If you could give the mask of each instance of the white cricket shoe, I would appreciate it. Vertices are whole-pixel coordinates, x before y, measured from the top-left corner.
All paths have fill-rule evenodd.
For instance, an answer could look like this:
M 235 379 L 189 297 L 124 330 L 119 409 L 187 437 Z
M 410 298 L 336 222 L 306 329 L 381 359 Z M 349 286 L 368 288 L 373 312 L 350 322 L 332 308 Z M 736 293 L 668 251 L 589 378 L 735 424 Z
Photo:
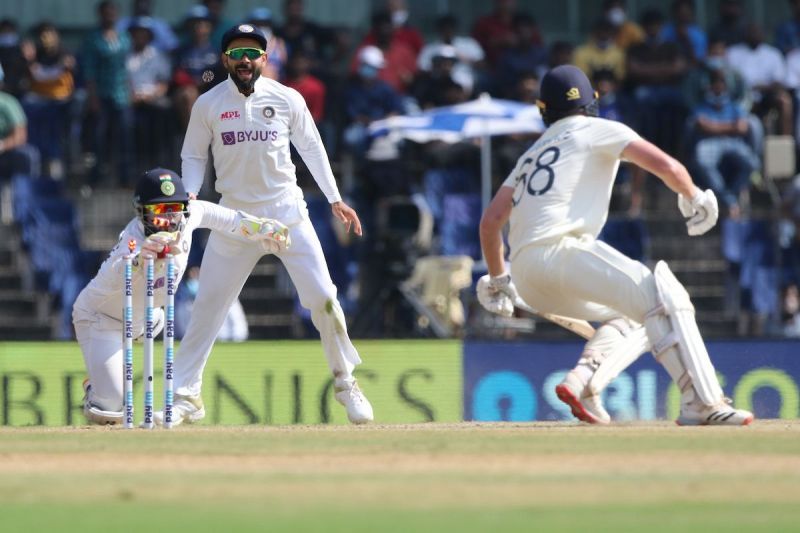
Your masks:
M 194 396 L 190 396 L 175 394 L 174 398 L 172 416 L 172 425 L 173 427 L 186 423 L 191 424 L 202 420 L 205 416 L 204 404 L 200 395 Z M 162 426 L 164 422 L 164 413 L 163 410 L 154 413 L 154 420 L 157 425 Z
M 335 387 L 335 397 L 337 401 L 345 407 L 350 422 L 354 424 L 364 424 L 373 420 L 373 409 L 369 401 L 360 389 L 356 381 L 354 379 L 352 384 Z
M 83 412 L 89 424 L 104 425 L 116 425 L 121 423 L 123 418 L 123 411 L 113 411 L 103 410 L 91 402 L 91 385 L 87 377 L 83 382 L 84 395 L 83 400 Z
M 592 424 L 610 424 L 611 418 L 603 406 L 601 396 L 596 394 L 590 394 L 586 395 L 587 389 L 574 371 L 570 371 L 565 378 L 555 389 L 558 398 L 569 406 L 573 415 L 581 421 Z
M 698 402 L 693 402 L 682 406 L 680 415 L 675 424 L 683 426 L 708 425 L 721 425 L 742 426 L 750 424 L 754 419 L 754 414 L 748 411 L 734 408 L 730 405 L 731 399 L 725 398 L 721 403 L 711 406 L 705 405 Z

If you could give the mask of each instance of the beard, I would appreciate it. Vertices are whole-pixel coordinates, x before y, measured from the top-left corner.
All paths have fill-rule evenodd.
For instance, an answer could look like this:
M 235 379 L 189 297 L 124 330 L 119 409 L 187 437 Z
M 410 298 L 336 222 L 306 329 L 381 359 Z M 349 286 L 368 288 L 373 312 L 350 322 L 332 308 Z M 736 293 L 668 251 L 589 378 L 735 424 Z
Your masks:
M 256 65 L 251 63 L 249 67 L 245 67 L 241 65 L 228 69 L 231 78 L 236 85 L 240 92 L 247 94 L 251 93 L 253 91 L 255 82 L 261 75 L 260 69 Z M 248 73 L 251 74 L 242 79 L 241 75 Z

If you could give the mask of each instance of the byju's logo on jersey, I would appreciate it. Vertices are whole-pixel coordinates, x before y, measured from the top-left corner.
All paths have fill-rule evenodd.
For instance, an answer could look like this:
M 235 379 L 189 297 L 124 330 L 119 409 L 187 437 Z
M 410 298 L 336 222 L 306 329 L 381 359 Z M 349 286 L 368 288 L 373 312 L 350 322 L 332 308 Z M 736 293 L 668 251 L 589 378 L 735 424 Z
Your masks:
M 265 142 L 276 141 L 279 132 L 275 130 L 246 130 L 244 131 L 235 131 L 221 132 L 221 136 L 223 145 L 233 145 L 244 142 L 259 142 L 257 141 Z

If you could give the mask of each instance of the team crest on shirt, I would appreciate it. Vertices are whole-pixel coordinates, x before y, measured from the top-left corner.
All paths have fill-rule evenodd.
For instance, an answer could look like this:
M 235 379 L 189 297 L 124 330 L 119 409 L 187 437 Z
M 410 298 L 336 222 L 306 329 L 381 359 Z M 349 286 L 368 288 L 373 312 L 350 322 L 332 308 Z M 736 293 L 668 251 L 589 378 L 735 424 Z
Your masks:
M 266 106 L 262 111 L 263 115 L 266 119 L 271 119 L 275 116 L 276 112 L 274 108 L 270 106 Z
M 580 98 L 580 92 L 578 88 L 574 87 L 567 91 L 566 96 L 567 100 L 572 101 L 570 100 L 575 100 Z

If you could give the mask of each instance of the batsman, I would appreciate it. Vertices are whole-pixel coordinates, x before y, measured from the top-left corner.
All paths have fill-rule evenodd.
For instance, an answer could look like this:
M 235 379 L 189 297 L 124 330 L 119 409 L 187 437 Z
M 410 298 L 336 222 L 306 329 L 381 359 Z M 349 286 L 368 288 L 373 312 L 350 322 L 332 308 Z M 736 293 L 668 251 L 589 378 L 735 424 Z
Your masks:
M 574 65 L 562 65 L 551 70 L 542 78 L 539 106 L 547 130 L 522 156 L 489 205 L 480 222 L 481 247 L 490 273 L 478 282 L 478 299 L 488 310 L 509 316 L 518 297 L 541 312 L 601 323 L 587 343 L 576 366 L 555 390 L 577 418 L 588 423 L 607 423 L 611 420 L 601 401 L 601 392 L 617 375 L 645 352 L 650 350 L 681 391 L 680 425 L 748 425 L 754 418 L 751 412 L 733 408 L 725 397 L 695 321 L 695 312 L 688 293 L 662 260 L 652 270 L 632 259 L 596 239 L 607 218 L 613 181 L 622 158 L 656 176 L 678 196 L 678 204 L 690 236 L 705 234 L 716 224 L 719 211 L 714 192 L 697 188 L 683 165 L 621 123 L 598 118 L 596 94 L 586 76 Z M 509 221 L 510 273 L 505 269 L 502 229 Z
M 155 258 L 154 307 L 155 337 L 164 325 L 165 254 L 174 256 L 176 286 L 180 281 L 186 268 L 193 230 L 200 227 L 223 233 L 233 239 L 260 242 L 265 249 L 284 250 L 290 245 L 289 229 L 277 220 L 256 217 L 208 202 L 190 199 L 179 176 L 171 170 L 156 168 L 145 173 L 136 185 L 134 196 L 136 215 L 120 234 L 118 242 L 101 266 L 97 274 L 79 295 L 73 307 L 73 322 L 89 376 L 84 383 L 84 413 L 89 423 L 114 425 L 123 422 L 123 305 L 125 256 L 133 252 L 133 336 L 140 339 L 144 333 L 144 257 Z

